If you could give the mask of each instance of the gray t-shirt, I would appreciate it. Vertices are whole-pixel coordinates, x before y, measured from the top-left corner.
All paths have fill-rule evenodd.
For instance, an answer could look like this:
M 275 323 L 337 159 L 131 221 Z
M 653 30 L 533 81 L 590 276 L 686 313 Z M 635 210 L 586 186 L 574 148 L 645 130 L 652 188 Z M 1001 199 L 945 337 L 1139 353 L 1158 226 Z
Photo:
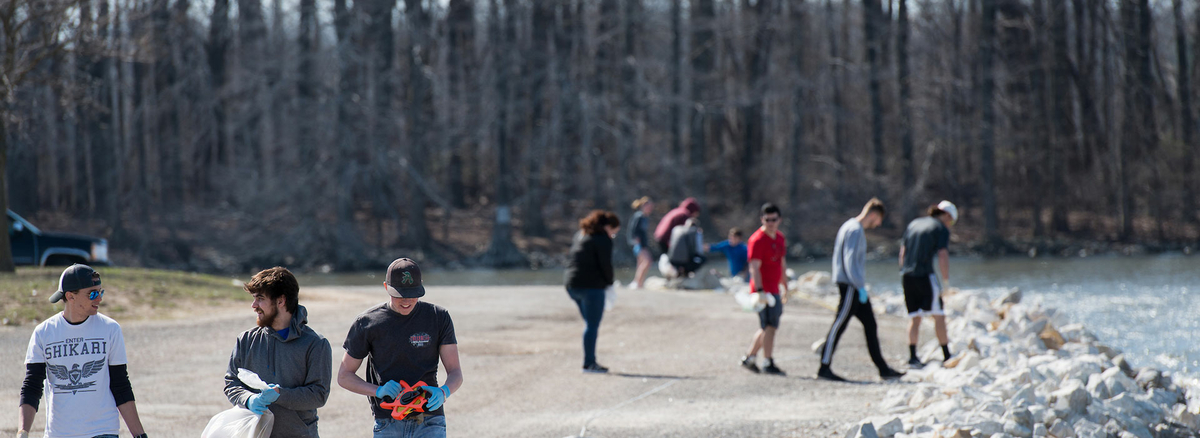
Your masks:
M 926 277 L 934 273 L 933 260 L 939 250 L 948 248 L 950 237 L 950 231 L 941 221 L 933 217 L 924 217 L 913 220 L 908 226 L 903 237 L 903 243 L 905 250 L 905 259 L 900 273 L 905 276 L 918 277 Z
M 366 382 L 380 386 L 390 380 L 403 381 L 411 385 L 421 381 L 430 386 L 438 386 L 437 377 L 440 345 L 457 344 L 452 320 L 445 308 L 425 302 L 418 302 L 409 315 L 403 315 L 393 310 L 385 303 L 373 307 L 359 315 L 351 326 L 343 346 L 347 353 L 357 359 L 367 359 Z M 373 396 L 369 398 L 375 418 L 380 419 L 390 418 L 390 410 L 379 407 L 380 400 Z M 440 408 L 428 414 L 442 415 L 444 409 Z

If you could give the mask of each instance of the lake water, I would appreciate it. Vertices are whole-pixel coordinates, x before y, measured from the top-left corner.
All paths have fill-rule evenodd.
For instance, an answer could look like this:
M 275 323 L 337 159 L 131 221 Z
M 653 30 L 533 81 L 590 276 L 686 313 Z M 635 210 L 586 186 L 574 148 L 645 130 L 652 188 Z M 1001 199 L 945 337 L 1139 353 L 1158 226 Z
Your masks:
M 1137 257 L 1103 256 L 1069 259 L 1047 258 L 1014 258 L 992 259 L 952 257 L 950 270 L 953 286 L 968 289 L 982 288 L 997 296 L 1013 286 L 1025 291 L 1025 299 L 1041 299 L 1045 305 L 1065 311 L 1073 321 L 1083 323 L 1106 344 L 1124 351 L 1134 366 L 1152 366 L 1195 378 L 1200 376 L 1200 299 L 1200 256 L 1177 255 Z M 425 273 L 424 282 L 429 285 L 562 285 L 562 270 L 486 270 L 432 271 Z M 877 290 L 899 290 L 900 284 L 895 259 L 869 262 L 866 280 Z M 299 279 L 306 285 L 381 285 L 384 276 L 380 273 L 313 275 Z M 800 273 L 815 270 L 830 270 L 829 262 L 792 264 L 788 266 Z M 632 269 L 620 269 L 617 279 L 627 283 L 633 276 Z M 709 265 L 725 268 L 724 260 L 716 260 Z

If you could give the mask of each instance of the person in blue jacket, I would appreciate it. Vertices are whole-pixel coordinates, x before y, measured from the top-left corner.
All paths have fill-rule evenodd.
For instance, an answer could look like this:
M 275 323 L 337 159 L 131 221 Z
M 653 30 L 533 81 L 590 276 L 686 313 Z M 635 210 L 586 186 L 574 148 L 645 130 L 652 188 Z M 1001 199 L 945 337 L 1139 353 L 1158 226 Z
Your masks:
M 731 277 L 739 277 L 747 281 L 748 271 L 746 270 L 747 262 L 747 247 L 744 241 L 743 232 L 737 228 L 730 228 L 727 240 L 709 246 L 708 252 L 719 252 L 723 253 L 727 260 L 729 267 Z

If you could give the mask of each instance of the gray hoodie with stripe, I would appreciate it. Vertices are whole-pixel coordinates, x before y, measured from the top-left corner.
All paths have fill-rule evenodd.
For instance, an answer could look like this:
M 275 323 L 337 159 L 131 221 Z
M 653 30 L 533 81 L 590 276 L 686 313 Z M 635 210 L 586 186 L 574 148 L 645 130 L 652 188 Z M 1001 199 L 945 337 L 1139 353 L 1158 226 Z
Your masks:
M 860 222 L 856 218 L 852 218 L 843 224 L 839 230 L 835 244 L 832 263 L 832 273 L 835 283 L 842 283 L 850 285 L 853 289 L 860 289 L 865 288 L 865 268 L 864 264 L 867 247 L 864 231 Z
M 237 378 L 238 368 L 245 368 L 256 373 L 266 382 L 280 385 L 280 397 L 268 407 L 275 416 L 272 437 L 318 437 L 317 410 L 325 404 L 329 394 L 332 374 L 332 355 L 329 341 L 307 325 L 307 310 L 299 305 L 297 311 L 293 316 L 286 339 L 279 336 L 278 332 L 268 327 L 256 327 L 242 333 L 238 338 L 231 356 L 225 379 L 225 395 L 235 406 L 246 407 L 249 398 L 259 391 L 250 388 Z

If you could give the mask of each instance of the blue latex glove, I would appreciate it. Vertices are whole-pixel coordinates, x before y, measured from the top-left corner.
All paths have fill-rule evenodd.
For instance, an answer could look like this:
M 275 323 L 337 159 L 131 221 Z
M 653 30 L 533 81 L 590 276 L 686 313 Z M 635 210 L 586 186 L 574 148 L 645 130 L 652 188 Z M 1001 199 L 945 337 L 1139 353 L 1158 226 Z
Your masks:
M 859 289 L 858 290 L 858 299 L 860 303 L 864 304 L 868 301 L 868 296 L 867 292 L 865 288 L 861 288 Z
M 400 384 L 395 381 L 390 380 L 383 385 L 377 388 L 375 395 L 377 398 L 382 399 L 385 397 L 389 397 L 396 400 L 402 390 Z
M 247 408 L 257 415 L 262 415 L 268 410 L 268 406 L 279 398 L 280 392 L 277 390 L 278 386 L 273 384 L 268 386 L 268 389 L 260 393 L 251 396 L 247 403 Z
M 442 406 L 445 400 L 449 396 L 450 392 L 446 386 L 438 387 L 426 386 L 422 386 L 421 389 L 426 391 L 429 395 L 426 405 L 427 411 L 431 411 L 436 410 Z

